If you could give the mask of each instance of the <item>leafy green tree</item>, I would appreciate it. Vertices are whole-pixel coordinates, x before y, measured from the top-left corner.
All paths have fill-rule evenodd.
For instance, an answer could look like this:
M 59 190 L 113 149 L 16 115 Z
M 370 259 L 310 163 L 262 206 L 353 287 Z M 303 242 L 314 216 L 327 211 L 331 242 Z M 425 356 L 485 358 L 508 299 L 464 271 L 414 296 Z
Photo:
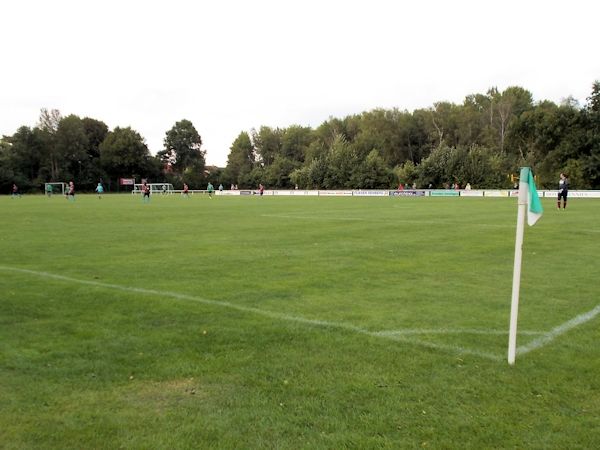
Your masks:
M 175 124 L 166 134 L 164 141 L 165 149 L 157 154 L 163 163 L 167 163 L 171 164 L 173 171 L 178 174 L 182 174 L 187 169 L 193 166 L 197 168 L 205 165 L 205 152 L 201 150 L 202 142 L 201 137 L 193 125 L 191 121 L 184 119 Z
M 82 119 L 83 128 L 88 140 L 88 150 L 87 148 L 88 157 L 93 158 L 99 158 L 100 154 L 99 147 L 108 133 L 108 126 L 102 121 L 87 117 Z
M 327 187 L 326 182 L 326 178 L 329 170 L 328 161 L 326 155 L 321 156 L 312 160 L 308 167 L 308 176 L 309 184 L 305 187 L 312 189 L 321 189 Z
M 338 134 L 334 140 L 327 156 L 327 170 L 323 182 L 326 189 L 352 188 L 352 180 L 353 174 L 360 161 L 360 159 L 355 149 L 348 142 L 344 135 Z
M 49 168 L 50 178 L 51 181 L 58 181 L 60 177 L 60 173 L 63 165 L 63 159 L 57 149 L 56 137 L 55 136 L 62 117 L 60 113 L 57 109 L 48 110 L 47 108 L 42 108 L 40 112 L 38 127 L 41 131 L 44 142 L 44 147 L 47 158 Z
M 513 86 L 508 88 L 501 94 L 495 96 L 496 104 L 496 121 L 498 129 L 499 139 L 499 148 L 501 152 L 505 152 L 505 143 L 507 134 L 512 120 L 519 116 L 526 111 L 532 108 L 532 94 L 520 87 Z
M 312 185 L 309 172 L 310 170 L 309 166 L 305 165 L 301 167 L 294 170 L 290 174 L 290 181 L 293 186 L 297 186 L 301 189 L 311 189 Z
M 193 188 L 200 189 L 204 189 L 208 181 L 205 172 L 205 165 L 203 161 L 202 162 L 198 161 L 198 162 L 187 167 L 184 172 L 180 177 L 181 181 L 179 181 L 179 176 L 175 180 L 175 184 L 182 186 L 184 182 Z M 212 180 L 213 182 L 216 180 Z
M 283 132 L 280 128 L 273 129 L 267 126 L 262 126 L 258 132 L 256 130 L 252 130 L 252 140 L 256 154 L 257 160 L 259 162 L 265 166 L 270 166 L 278 155 L 283 155 L 282 150 L 282 144 Z
M 583 158 L 583 166 L 582 171 L 586 179 L 589 180 L 589 184 L 595 189 L 600 188 L 600 81 L 594 81 L 591 93 L 587 100 L 587 104 L 585 109 L 584 116 L 587 131 L 586 148 L 586 154 Z
M 82 121 L 78 116 L 70 115 L 61 119 L 59 123 L 55 135 L 56 151 L 63 163 L 61 175 L 67 178 L 77 178 L 79 183 L 87 178 L 83 170 L 88 168 L 88 153 L 89 141 Z
M 263 185 L 273 188 L 292 188 L 294 185 L 290 178 L 290 174 L 296 169 L 300 167 L 300 163 L 292 159 L 277 155 L 271 165 L 264 168 L 264 174 Z
M 257 189 L 259 184 L 262 183 L 264 186 L 265 174 L 265 167 L 261 165 L 255 165 L 251 171 L 242 175 L 240 179 L 240 183 L 239 187 L 242 188 Z
M 12 145 L 5 137 L 0 140 L 0 193 L 8 193 L 11 186 L 15 179 L 15 175 L 11 158 L 12 150 Z
M 100 159 L 103 167 L 109 175 L 112 180 L 122 177 L 133 177 L 138 179 L 156 177 L 158 167 L 151 156 L 148 148 L 140 134 L 133 130 L 129 127 L 125 128 L 116 127 L 113 131 L 109 132 L 104 140 L 99 146 L 100 152 Z
M 44 139 L 38 129 L 32 129 L 26 126 L 21 126 L 13 136 L 6 138 L 5 142 L 4 163 L 8 173 L 19 182 L 21 189 L 26 190 L 39 183 L 39 178 L 44 162 Z
M 416 165 L 410 160 L 407 160 L 403 165 L 397 166 L 394 170 L 395 177 L 397 182 L 410 185 L 417 182 L 419 178 L 420 168 Z
M 247 132 L 241 132 L 231 146 L 224 177 L 229 182 L 235 184 L 241 184 L 242 179 L 249 173 L 252 171 L 255 163 L 255 151 L 249 135 Z
M 380 155 L 378 151 L 374 149 L 367 156 L 356 168 L 352 177 L 351 184 L 352 188 L 371 189 L 377 189 L 388 188 L 391 186 L 393 178 L 393 172 L 385 162 L 385 160 Z
M 102 168 L 100 158 L 100 145 L 104 140 L 108 133 L 108 126 L 102 121 L 87 117 L 82 119 L 84 130 L 88 140 L 87 155 L 86 164 L 84 168 L 89 189 L 94 189 L 98 181 L 108 178 L 107 174 Z
M 305 127 L 294 125 L 283 130 L 281 141 L 281 156 L 290 160 L 302 163 L 304 161 L 309 148 L 314 139 L 312 131 L 310 127 Z

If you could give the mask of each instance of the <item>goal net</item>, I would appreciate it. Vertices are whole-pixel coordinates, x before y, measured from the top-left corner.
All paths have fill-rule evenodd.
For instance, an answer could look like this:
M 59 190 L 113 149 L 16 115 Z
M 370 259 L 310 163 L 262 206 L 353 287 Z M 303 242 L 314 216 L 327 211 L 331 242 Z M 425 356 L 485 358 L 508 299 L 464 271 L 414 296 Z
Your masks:
M 59 194 L 63 195 L 66 193 L 67 189 L 67 183 L 63 182 L 51 182 L 49 183 L 45 183 L 44 190 L 45 194 L 49 195 L 49 196 L 53 194 Z
M 150 188 L 151 194 L 172 194 L 174 190 L 172 183 L 147 183 Z M 142 188 L 143 184 L 134 184 L 134 188 L 131 194 L 139 194 L 142 192 Z

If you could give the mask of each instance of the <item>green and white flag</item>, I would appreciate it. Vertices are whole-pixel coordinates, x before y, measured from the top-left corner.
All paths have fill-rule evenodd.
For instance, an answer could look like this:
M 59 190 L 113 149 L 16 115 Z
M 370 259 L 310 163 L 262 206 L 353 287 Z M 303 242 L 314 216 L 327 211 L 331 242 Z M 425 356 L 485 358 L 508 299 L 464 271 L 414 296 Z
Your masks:
M 543 209 L 537 191 L 533 175 L 530 168 L 524 167 L 520 170 L 518 208 L 515 247 L 515 254 L 513 272 L 513 281 L 510 320 L 509 330 L 508 363 L 512 366 L 515 362 L 516 355 L 517 323 L 521 272 L 522 250 L 524 232 L 525 214 L 527 217 L 527 223 L 532 227 L 542 215 Z
M 521 169 L 520 178 L 522 184 L 523 182 L 522 188 L 527 189 L 527 222 L 529 226 L 534 225 L 541 216 L 543 212 L 543 208 L 537 192 L 534 177 L 530 168 L 525 167 Z

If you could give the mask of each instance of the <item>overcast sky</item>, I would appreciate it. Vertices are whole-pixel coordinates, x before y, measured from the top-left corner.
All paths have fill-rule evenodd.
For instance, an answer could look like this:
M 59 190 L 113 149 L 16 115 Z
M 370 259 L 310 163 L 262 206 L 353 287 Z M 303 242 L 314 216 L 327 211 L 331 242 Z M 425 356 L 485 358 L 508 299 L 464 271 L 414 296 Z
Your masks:
M 536 101 L 547 99 L 557 102 L 571 94 L 583 105 L 594 81 L 600 79 L 599 32 L 600 2 L 588 0 L 548 1 L 422 0 L 418 1 L 350 0 L 247 0 L 190 1 L 178 0 L 105 0 L 96 2 L 77 0 L 6 0 L 0 3 L 0 134 L 12 135 L 20 125 L 36 126 L 40 108 L 59 109 L 63 116 L 71 114 L 103 120 L 110 128 L 130 126 L 141 134 L 154 154 L 163 148 L 164 134 L 180 119 L 190 119 L 201 135 L 209 164 L 225 166 L 230 146 L 239 133 L 264 125 L 284 127 L 294 124 L 316 127 L 331 116 L 340 117 L 379 107 L 413 110 L 444 100 L 460 103 L 470 93 L 485 93 L 489 87 L 521 86 L 531 91 Z

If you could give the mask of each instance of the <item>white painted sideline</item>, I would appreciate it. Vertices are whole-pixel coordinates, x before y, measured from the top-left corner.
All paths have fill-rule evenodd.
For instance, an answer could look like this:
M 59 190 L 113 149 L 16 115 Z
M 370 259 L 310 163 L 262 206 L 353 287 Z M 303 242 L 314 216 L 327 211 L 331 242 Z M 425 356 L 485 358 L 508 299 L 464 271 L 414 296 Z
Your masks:
M 536 339 L 525 345 L 517 347 L 516 352 L 517 355 L 524 355 L 532 351 L 540 348 L 548 344 L 554 340 L 559 336 L 574 328 L 595 318 L 600 312 L 600 304 L 591 310 L 585 313 L 581 314 L 566 322 L 554 328 L 543 336 Z
M 161 291 L 149 289 L 132 287 L 81 279 L 45 272 L 5 266 L 0 266 L 0 270 L 10 272 L 26 274 L 60 281 L 128 292 L 151 295 L 159 297 L 167 297 L 184 300 L 241 311 L 275 319 L 317 327 L 339 329 L 369 336 L 457 354 L 464 354 L 476 356 L 496 361 L 503 361 L 505 357 L 489 353 L 457 346 L 427 342 L 408 337 L 413 335 L 424 334 L 448 334 L 452 333 L 475 334 L 505 334 L 507 333 L 491 330 L 453 329 L 413 329 L 382 331 L 372 331 L 350 324 L 312 319 L 244 306 L 224 301 L 211 300 L 200 297 L 168 291 Z M 547 345 L 561 335 L 574 328 L 595 318 L 600 312 L 600 304 L 593 309 L 578 316 L 558 326 L 527 344 L 518 347 L 516 351 L 517 355 L 523 355 Z M 525 335 L 542 334 L 534 331 L 525 331 L 518 334 Z
M 374 333 L 380 336 L 407 335 L 436 334 L 463 334 L 486 335 L 507 335 L 509 331 L 505 330 L 468 329 L 459 328 L 455 329 L 440 328 L 438 329 L 406 329 L 383 331 Z M 529 335 L 533 336 L 544 335 L 547 333 L 540 331 L 535 331 L 519 330 L 519 335 Z
M 149 289 L 124 286 L 113 284 L 87 280 L 83 280 L 66 276 L 45 272 L 4 266 L 0 266 L 0 270 L 31 275 L 67 282 L 142 294 L 192 301 L 204 304 L 222 307 L 255 314 L 265 317 L 317 327 L 339 329 L 373 337 L 448 352 L 456 354 L 466 354 L 480 357 L 496 361 L 502 361 L 501 356 L 457 346 L 433 343 L 405 337 L 400 335 L 388 335 L 372 331 L 350 324 L 311 319 L 274 312 L 257 308 L 238 305 L 229 302 L 207 299 L 200 297 L 168 291 L 160 291 Z

